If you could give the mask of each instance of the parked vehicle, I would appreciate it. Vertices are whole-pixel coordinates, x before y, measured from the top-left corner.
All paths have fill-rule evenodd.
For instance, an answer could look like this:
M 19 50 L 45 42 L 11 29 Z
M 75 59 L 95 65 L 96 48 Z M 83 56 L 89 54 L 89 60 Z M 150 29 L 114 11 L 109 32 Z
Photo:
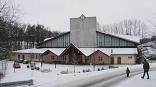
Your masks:
M 24 60 L 23 63 L 24 64 L 28 64 L 30 62 L 28 60 Z
M 19 59 L 18 61 L 19 63 L 23 63 L 24 59 Z
M 21 68 L 20 64 L 16 62 L 13 64 L 14 69 L 15 68 Z
M 19 63 L 19 60 L 15 59 L 14 61 L 15 63 Z
M 153 56 L 148 59 L 150 60 L 156 60 L 156 56 Z

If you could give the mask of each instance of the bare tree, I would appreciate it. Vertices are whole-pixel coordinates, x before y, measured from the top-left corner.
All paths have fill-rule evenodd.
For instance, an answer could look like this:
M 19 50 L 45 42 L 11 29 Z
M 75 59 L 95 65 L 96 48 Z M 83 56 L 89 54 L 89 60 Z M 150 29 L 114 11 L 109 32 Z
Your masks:
M 145 37 L 149 37 L 147 36 L 151 33 L 147 27 L 146 24 L 140 21 L 134 20 L 123 20 L 125 21 L 121 21 L 121 22 L 108 25 L 102 27 L 104 32 L 109 33 L 123 34 L 128 35 L 139 36 L 144 38 Z
M 21 10 L 21 6 L 19 5 L 13 5 L 15 4 L 11 1 L 13 0 L 0 0 L 0 17 L 1 17 L 6 21 L 12 22 L 16 22 L 20 17 L 24 15 L 24 14 Z
M 1 63 L 3 59 L 4 60 L 8 59 L 10 54 L 8 53 L 13 50 L 9 49 L 11 48 L 11 45 L 13 41 L 11 40 L 13 40 L 10 36 L 14 35 L 13 36 L 14 37 L 16 36 L 14 36 L 15 34 L 18 35 L 17 33 L 12 33 L 14 32 L 13 27 L 15 23 L 16 25 L 17 20 L 23 15 L 21 10 L 19 9 L 21 9 L 19 5 L 14 5 L 12 1 L 13 0 L 0 0 L 0 36 L 1 34 L 0 41 L 0 61 Z M 0 76 L 5 76 L 6 68 L 7 70 L 6 66 L 4 69 L 3 66 L 4 65 L 2 62 L 2 65 L 0 65 L 2 68 L 0 72 Z M 17 28 L 16 30 L 18 30 Z

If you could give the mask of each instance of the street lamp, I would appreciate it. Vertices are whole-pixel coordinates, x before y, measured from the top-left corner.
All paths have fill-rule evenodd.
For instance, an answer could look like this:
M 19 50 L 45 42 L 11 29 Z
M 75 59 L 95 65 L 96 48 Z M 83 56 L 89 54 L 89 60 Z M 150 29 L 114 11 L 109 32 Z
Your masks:
M 74 52 L 74 54 L 74 74 L 75 72 L 75 58 L 76 56 Z
M 111 60 L 111 54 L 113 53 L 113 49 L 111 49 L 110 56 L 108 58 L 109 68 L 110 70 Z
M 41 62 L 41 72 L 42 70 L 43 60 L 43 56 L 41 55 L 40 54 Z

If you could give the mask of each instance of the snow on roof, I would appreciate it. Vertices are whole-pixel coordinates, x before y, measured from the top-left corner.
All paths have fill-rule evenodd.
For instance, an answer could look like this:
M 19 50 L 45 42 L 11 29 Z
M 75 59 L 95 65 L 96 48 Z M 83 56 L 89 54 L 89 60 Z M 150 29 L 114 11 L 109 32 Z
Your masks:
M 104 53 L 108 55 L 109 57 L 111 54 L 138 54 L 137 49 L 138 48 L 78 48 L 79 50 L 87 56 L 88 56 L 94 52 L 98 50 L 99 50 Z M 111 52 L 112 49 L 112 53 Z
M 117 37 L 124 38 L 128 40 L 129 40 L 139 43 L 141 38 L 137 36 L 124 35 L 111 33 L 110 34 Z
M 98 50 L 99 50 L 104 53 L 108 55 L 109 56 L 112 54 L 135 54 L 139 53 L 137 52 L 137 48 L 76 48 L 79 49 L 84 55 L 88 56 Z M 67 48 L 42 48 L 38 49 L 36 48 L 34 48 L 32 49 L 19 50 L 13 52 L 24 53 L 40 53 L 41 54 L 48 50 L 49 50 L 57 55 L 59 55 Z M 112 53 L 111 52 L 112 49 Z
M 40 53 L 41 54 L 48 50 L 49 50 L 57 55 L 59 55 L 66 49 L 64 48 L 42 48 L 36 49 L 38 48 L 34 48 L 30 49 L 27 49 L 14 51 L 12 52 L 25 53 Z
M 49 48 L 49 50 L 57 55 L 59 55 L 66 49 L 64 48 Z
M 44 41 L 46 41 L 52 38 L 53 38 L 55 37 L 51 37 L 49 38 L 45 38 Z

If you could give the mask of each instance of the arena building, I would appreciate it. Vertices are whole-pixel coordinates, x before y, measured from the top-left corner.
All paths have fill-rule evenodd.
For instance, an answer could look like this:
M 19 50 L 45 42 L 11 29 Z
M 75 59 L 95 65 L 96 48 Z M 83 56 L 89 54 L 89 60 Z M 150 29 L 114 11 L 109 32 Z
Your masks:
M 138 53 L 137 48 L 138 45 L 140 40 L 139 38 L 135 36 L 123 35 L 107 33 L 101 31 L 99 24 L 97 21 L 96 17 L 86 17 L 82 14 L 80 17 L 76 18 L 70 18 L 70 31 L 60 35 L 56 37 L 51 38 L 40 43 L 36 44 L 36 48 L 14 51 L 11 58 L 13 60 L 16 58 L 20 59 L 22 58 L 23 59 L 35 61 L 41 61 L 51 63 L 75 64 L 125 64 L 135 64 L 136 62 L 137 57 Z

